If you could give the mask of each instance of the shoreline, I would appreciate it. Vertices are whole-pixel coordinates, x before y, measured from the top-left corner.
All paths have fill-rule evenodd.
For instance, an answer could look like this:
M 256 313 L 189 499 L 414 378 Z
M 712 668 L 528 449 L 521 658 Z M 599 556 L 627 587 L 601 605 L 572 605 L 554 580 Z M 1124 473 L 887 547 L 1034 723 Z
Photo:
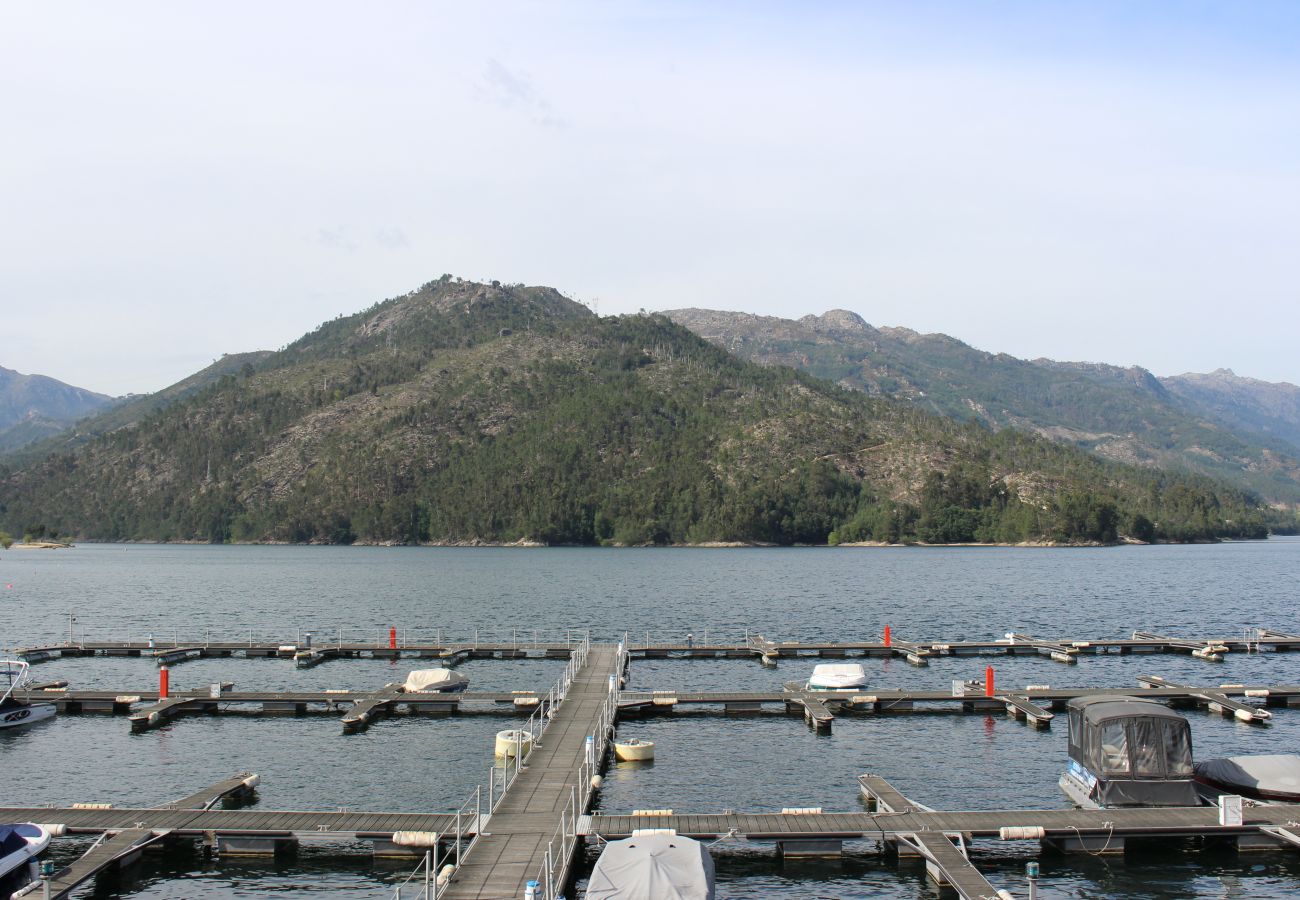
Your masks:
M 936 544 L 922 542 L 896 543 L 864 541 L 833 544 L 802 544 L 786 545 L 755 541 L 715 541 L 692 543 L 652 544 L 553 544 L 527 539 L 513 541 L 461 540 L 412 543 L 357 541 L 348 544 L 315 542 L 299 543 L 283 541 L 236 541 L 221 543 L 193 540 L 160 541 L 144 540 L 122 540 L 118 541 L 79 538 L 77 544 L 114 544 L 148 546 L 238 546 L 295 547 L 443 548 L 566 549 L 580 548 L 603 549 L 925 549 L 962 548 L 1064 549 L 1111 548 L 1153 546 L 1201 546 L 1231 543 L 1258 543 L 1268 541 L 1271 537 L 1256 539 L 1240 539 L 1230 538 L 1181 542 L 1163 541 L 1145 542 L 1127 538 L 1114 542 L 1088 542 L 1074 543 L 1050 541 L 1000 542 L 981 543 L 971 542 Z M 43 542 L 39 544 L 14 544 L 10 549 L 70 549 L 76 546 L 72 543 Z

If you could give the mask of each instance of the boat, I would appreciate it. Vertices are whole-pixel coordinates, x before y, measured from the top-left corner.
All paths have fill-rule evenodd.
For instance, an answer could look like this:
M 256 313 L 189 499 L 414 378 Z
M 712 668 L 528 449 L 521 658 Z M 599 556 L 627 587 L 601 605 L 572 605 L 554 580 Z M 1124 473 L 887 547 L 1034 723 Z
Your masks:
M 594 866 L 585 893 L 587 900 L 715 900 L 714 865 L 707 848 L 696 840 L 678 835 L 673 830 L 650 830 L 645 833 L 635 833 L 630 838 L 608 842 Z
M 1212 759 L 1196 763 L 1194 767 L 1194 778 L 1198 789 L 1208 802 L 1217 802 L 1217 797 L 1224 794 L 1241 796 L 1262 801 L 1300 803 L 1300 755 L 1292 754 L 1239 756 Z
M 469 683 L 468 676 L 446 668 L 415 670 L 410 672 L 402 686 L 404 692 L 415 693 L 457 693 L 465 691 Z
M 1148 807 L 1197 807 L 1201 802 L 1193 778 L 1192 744 L 1189 724 L 1184 717 L 1155 701 L 1124 696 L 1077 698 L 1069 702 L 1068 768 L 1059 781 L 1060 787 L 1075 805 L 1085 808 Z
M 865 686 L 867 680 L 864 668 L 859 664 L 820 664 L 815 667 L 806 685 L 807 690 L 851 690 Z
M 31 823 L 0 824 L 0 881 L 7 882 L 25 875 L 19 870 L 25 867 L 29 860 L 40 854 L 50 842 L 51 832 L 43 826 Z
M 16 695 L 17 691 L 25 687 L 30 681 L 29 664 L 23 661 L 17 660 L 2 660 L 0 664 L 0 687 L 5 688 L 0 698 L 0 729 L 26 725 L 53 717 L 57 711 L 53 703 L 33 703 L 20 699 Z

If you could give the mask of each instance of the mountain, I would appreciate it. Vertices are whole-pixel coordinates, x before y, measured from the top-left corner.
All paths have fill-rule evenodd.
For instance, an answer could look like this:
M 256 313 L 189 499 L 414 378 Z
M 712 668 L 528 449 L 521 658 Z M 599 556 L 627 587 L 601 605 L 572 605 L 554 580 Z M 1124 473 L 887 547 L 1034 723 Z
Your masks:
M 244 353 L 226 354 L 209 366 L 155 393 L 122 397 L 96 414 L 87 417 L 70 426 L 65 423 L 55 432 L 9 452 L 11 464 L 38 459 L 50 454 L 70 452 L 99 436 L 122 428 L 134 427 L 149 416 L 212 385 L 224 377 L 250 371 L 252 366 L 271 355 L 269 351 L 254 351 Z
M 1253 429 L 1227 415 L 1206 400 L 1191 401 L 1191 382 L 1159 379 L 1146 370 L 1089 363 L 1065 363 L 1042 359 L 1030 361 L 981 351 L 943 334 L 921 334 L 904 328 L 874 328 L 852 312 L 837 310 L 793 320 L 701 309 L 680 309 L 663 314 L 719 346 L 762 364 L 792 366 L 876 396 L 903 400 L 942 415 L 980 422 L 992 428 L 1011 427 L 1077 446 L 1103 458 L 1139 466 L 1181 469 L 1226 480 L 1284 506 L 1300 504 L 1300 447 L 1287 442 L 1285 429 L 1265 430 L 1268 411 L 1285 405 L 1260 399 Z
M 867 396 L 787 367 L 759 366 L 723 351 L 662 316 L 599 317 L 550 288 L 465 282 L 446 276 L 419 289 L 325 324 L 282 350 L 243 362 L 214 381 L 127 424 L 0 470 L 0 527 L 19 534 L 34 526 L 85 539 L 331 542 L 433 542 L 660 543 L 734 541 L 813 543 L 860 540 L 1108 542 L 1119 538 L 1183 540 L 1263 536 L 1270 516 L 1251 495 L 1196 475 L 1174 475 L 1106 461 L 1033 435 L 957 422 L 896 401 Z
M 1238 376 L 1229 369 L 1220 369 L 1208 374 L 1189 373 L 1161 379 L 1162 384 L 1173 394 L 1192 406 L 1240 431 L 1261 437 L 1284 440 L 1295 453 L 1300 453 L 1300 387 L 1287 383 L 1272 383 L 1252 378 Z
M 0 366 L 0 452 L 21 447 L 63 430 L 71 423 L 114 402 L 114 398 L 69 385 L 43 375 L 26 375 Z

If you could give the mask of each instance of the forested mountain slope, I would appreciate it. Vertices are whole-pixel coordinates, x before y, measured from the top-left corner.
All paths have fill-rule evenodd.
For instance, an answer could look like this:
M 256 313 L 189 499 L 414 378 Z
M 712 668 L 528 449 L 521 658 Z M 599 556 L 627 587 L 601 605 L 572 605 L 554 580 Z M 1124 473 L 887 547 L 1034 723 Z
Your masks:
M 111 397 L 67 384 L 47 376 L 23 374 L 0 366 L 0 452 L 16 449 L 66 429 L 69 424 L 114 402 Z
M 745 363 L 661 316 L 598 317 L 549 288 L 476 284 L 445 277 L 409 294 L 335 321 L 128 426 L 98 436 L 81 446 L 0 472 L 0 526 L 17 533 L 38 522 L 61 534 L 93 539 L 453 542 L 536 540 L 550 543 L 883 540 L 968 541 L 1112 541 L 1122 532 L 1144 540 L 1263 535 L 1267 513 L 1252 496 L 1212 481 L 1111 463 L 1036 436 L 953 421 L 906 404 L 868 396 L 790 369 Z
M 983 422 L 992 428 L 1013 427 L 1077 446 L 1109 460 L 1150 467 L 1183 469 L 1223 479 L 1280 504 L 1300 504 L 1300 448 L 1286 442 L 1286 428 L 1265 429 L 1241 427 L 1246 414 L 1234 418 L 1200 400 L 1193 403 L 1191 375 L 1168 385 L 1145 370 L 1088 363 L 1062 363 L 1044 359 L 1031 361 L 980 351 L 943 334 L 921 334 L 902 328 L 874 328 L 853 313 L 841 310 L 791 320 L 712 310 L 684 309 L 663 313 L 721 347 L 758 363 L 791 366 L 877 396 L 899 399 L 947 416 Z

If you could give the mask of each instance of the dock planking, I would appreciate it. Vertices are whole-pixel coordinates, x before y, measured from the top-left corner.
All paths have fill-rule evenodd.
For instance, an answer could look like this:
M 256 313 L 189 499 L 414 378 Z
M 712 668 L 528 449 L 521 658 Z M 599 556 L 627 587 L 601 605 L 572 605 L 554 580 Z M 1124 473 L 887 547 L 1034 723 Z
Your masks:
M 1099 696 L 1136 696 L 1173 704 L 1193 704 L 1216 711 L 1226 709 L 1244 720 L 1248 714 L 1253 722 L 1268 722 L 1272 715 L 1265 709 L 1243 701 L 1251 697 L 1269 706 L 1300 705 L 1300 685 L 1223 685 L 1211 688 L 1178 685 L 1153 676 L 1143 676 L 1141 687 L 1071 688 L 1034 687 L 1013 691 L 998 691 L 989 696 L 978 690 L 958 694 L 942 691 L 892 689 L 808 692 L 792 681 L 780 692 L 623 691 L 620 695 L 620 712 L 629 715 L 680 714 L 685 706 L 728 714 L 761 712 L 764 707 L 780 706 L 790 713 L 799 714 L 820 730 L 830 729 L 835 714 L 887 714 L 931 712 L 985 713 L 1002 708 L 1015 718 L 1039 728 L 1048 728 L 1055 717 L 1051 709 L 1062 709 L 1070 699 Z
M 69 866 L 55 873 L 49 880 L 49 897 L 57 900 L 68 896 L 81 885 L 111 868 L 131 865 L 145 848 L 169 836 L 170 828 L 148 828 L 136 820 L 127 821 L 122 819 L 120 828 L 103 828 L 100 840 Z M 242 773 L 223 780 L 186 797 L 159 806 L 155 810 L 169 813 L 182 822 L 186 814 L 206 811 L 227 800 L 245 800 L 252 796 L 258 783 L 258 775 Z M 51 819 L 49 815 L 58 811 L 46 808 L 44 818 L 24 820 L 40 821 L 44 824 L 65 824 Z
M 594 733 L 610 701 L 610 677 L 621 677 L 622 662 L 617 648 L 595 645 L 575 677 L 564 699 L 557 705 L 540 746 L 536 745 L 490 818 L 488 830 L 479 836 L 442 894 L 452 900 L 481 900 L 523 897 L 526 883 L 535 878 L 543 865 L 562 813 L 571 808 L 574 796 L 586 796 L 587 786 L 578 783 L 588 736 Z M 566 858 L 551 861 L 559 875 L 554 881 L 565 884 L 572 859 L 571 847 Z

